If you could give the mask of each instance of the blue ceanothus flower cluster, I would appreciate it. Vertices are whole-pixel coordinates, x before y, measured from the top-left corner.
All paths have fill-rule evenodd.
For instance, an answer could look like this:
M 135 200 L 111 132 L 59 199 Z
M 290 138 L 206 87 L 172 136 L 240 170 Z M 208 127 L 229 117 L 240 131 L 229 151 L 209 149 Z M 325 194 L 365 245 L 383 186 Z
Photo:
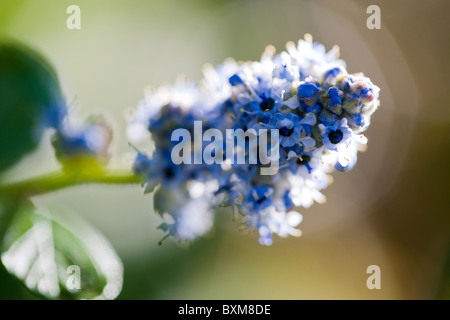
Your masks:
M 358 151 L 364 151 L 368 139 L 361 133 L 369 127 L 371 115 L 379 106 L 379 88 L 361 73 L 347 74 L 344 60 L 338 59 L 339 52 L 337 47 L 327 52 L 322 44 L 312 42 L 312 36 L 308 35 L 296 45 L 291 42 L 287 44 L 287 50 L 275 55 L 275 50 L 271 45 L 266 48 L 260 61 L 241 63 L 229 59 L 217 67 L 205 66 L 203 79 L 197 83 L 179 79 L 174 85 L 148 91 L 138 107 L 128 128 L 128 134 L 131 141 L 138 141 L 144 131 L 150 131 L 156 149 L 151 156 L 139 151 L 134 164 L 134 171 L 144 177 L 147 193 L 159 186 L 155 194 L 155 209 L 165 219 L 160 229 L 180 240 L 191 240 L 208 232 L 213 224 L 215 208 L 222 206 L 231 206 L 235 216 L 241 216 L 244 226 L 258 231 L 260 244 L 271 245 L 273 233 L 283 237 L 290 235 L 299 236 L 300 232 L 296 227 L 302 222 L 302 215 L 293 209 L 300 207 L 309 208 L 314 202 L 323 203 L 326 197 L 321 193 L 332 181 L 330 174 L 333 170 L 348 171 L 356 164 Z M 178 141 L 171 141 L 171 134 L 178 128 L 185 128 L 192 133 L 195 121 L 202 121 L 202 130 L 217 128 L 223 131 L 227 129 L 279 129 L 279 144 L 266 146 L 271 150 L 279 147 L 279 171 L 272 175 L 260 175 L 261 164 L 230 164 L 226 162 L 219 164 L 174 164 L 171 158 L 171 150 Z M 237 150 L 248 156 L 248 150 Z

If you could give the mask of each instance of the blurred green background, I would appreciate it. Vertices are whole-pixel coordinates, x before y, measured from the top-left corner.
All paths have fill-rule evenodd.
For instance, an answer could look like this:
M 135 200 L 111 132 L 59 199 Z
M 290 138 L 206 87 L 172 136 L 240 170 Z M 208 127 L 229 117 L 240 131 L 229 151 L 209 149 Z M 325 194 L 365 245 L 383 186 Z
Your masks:
M 66 98 L 80 117 L 103 112 L 114 125 L 114 138 L 112 167 L 127 167 L 130 153 L 125 134 L 127 109 L 134 108 L 143 95 L 143 87 L 173 82 L 179 73 L 198 81 L 203 63 L 218 64 L 229 56 L 239 60 L 257 60 L 267 44 L 274 44 L 280 52 L 288 40 L 296 41 L 307 32 L 328 48 L 338 44 L 349 73 L 362 72 L 381 88 L 381 107 L 374 115 L 368 132 L 369 147 L 351 173 L 334 175 L 334 183 L 325 192 L 327 203 L 300 210 L 304 217 L 302 238 L 276 239 L 272 247 L 259 246 L 256 235 L 241 233 L 228 211 L 218 214 L 216 228 L 205 238 L 186 248 L 168 239 L 161 247 L 156 244 L 164 234 L 156 228 L 161 219 L 153 213 L 151 195 L 143 196 L 140 186 L 88 186 L 71 188 L 33 199 L 40 208 L 78 213 L 104 233 L 117 250 L 125 265 L 125 283 L 120 299 L 450 299 L 450 207 L 449 203 L 450 113 L 447 97 L 450 77 L 449 1 L 376 1 L 181 1 L 104 0 L 88 1 L 45 0 L 38 1 L 0 0 L 0 36 L 12 37 L 35 48 L 51 61 L 59 74 Z M 1 177 L 0 183 L 15 181 L 52 171 L 60 165 L 54 160 L 47 135 L 37 151 Z M 0 298 L 34 298 L 0 269 Z M 66 29 L 67 7 L 75 3 L 81 7 L 81 30 Z M 381 9 L 381 30 L 368 30 L 366 7 L 376 3 Z M 381 266 L 381 290 L 368 290 L 366 268 L 373 264 Z

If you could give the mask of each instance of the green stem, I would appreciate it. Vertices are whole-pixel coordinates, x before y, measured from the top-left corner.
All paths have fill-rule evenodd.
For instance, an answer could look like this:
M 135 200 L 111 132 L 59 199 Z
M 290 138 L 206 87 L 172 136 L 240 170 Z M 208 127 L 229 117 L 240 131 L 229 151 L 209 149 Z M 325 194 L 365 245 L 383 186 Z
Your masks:
M 73 186 L 90 183 L 109 184 L 127 184 L 138 183 L 142 181 L 142 177 L 134 175 L 131 171 L 128 171 L 115 170 L 103 173 L 77 173 L 71 174 L 63 172 L 56 172 L 19 182 L 0 186 L 0 196 L 9 195 L 33 196 Z

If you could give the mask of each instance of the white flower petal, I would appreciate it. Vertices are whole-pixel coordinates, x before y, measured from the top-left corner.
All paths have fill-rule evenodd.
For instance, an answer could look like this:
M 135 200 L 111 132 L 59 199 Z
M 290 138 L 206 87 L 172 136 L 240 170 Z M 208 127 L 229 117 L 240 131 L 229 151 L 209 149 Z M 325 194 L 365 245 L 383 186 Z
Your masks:
M 315 139 L 314 139 L 310 137 L 303 137 L 305 138 L 301 138 L 300 140 L 305 147 L 308 148 L 314 147 L 316 144 L 316 143 Z
M 298 122 L 301 124 L 313 125 L 316 124 L 316 118 L 314 114 L 312 113 L 307 113 L 303 119 Z
M 294 96 L 284 101 L 284 105 L 292 109 L 296 109 L 300 105 L 298 100 L 296 96 Z
M 303 220 L 303 216 L 299 213 L 295 211 L 291 211 L 286 214 L 286 220 L 289 225 L 293 227 L 295 227 L 299 225 L 302 221 Z

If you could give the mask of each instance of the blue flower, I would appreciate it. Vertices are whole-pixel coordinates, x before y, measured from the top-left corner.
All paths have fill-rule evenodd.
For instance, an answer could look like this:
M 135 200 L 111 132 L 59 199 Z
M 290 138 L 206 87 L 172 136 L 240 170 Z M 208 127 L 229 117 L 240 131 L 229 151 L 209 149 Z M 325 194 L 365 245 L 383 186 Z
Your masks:
M 133 167 L 136 174 L 144 174 L 146 185 L 145 192 L 152 192 L 157 185 L 160 184 L 166 188 L 172 188 L 177 187 L 185 183 L 189 176 L 188 165 L 175 165 L 172 160 L 170 152 L 166 150 L 155 151 L 151 159 L 146 158 L 142 153 L 138 153 Z
M 273 189 L 269 187 L 265 186 L 254 186 L 249 192 L 245 201 L 243 205 L 249 212 L 255 212 L 257 213 L 263 210 L 272 206 L 273 204 Z
M 312 170 L 311 163 L 312 156 L 311 153 L 306 153 L 297 154 L 294 152 L 290 152 L 288 159 L 289 166 L 289 170 L 294 174 L 297 174 L 298 170 L 303 167 L 306 168 L 307 172 L 310 174 Z
M 272 127 L 279 130 L 280 139 L 280 143 L 282 147 L 291 147 L 296 144 L 301 143 L 308 148 L 315 146 L 315 140 L 310 137 L 306 137 L 300 138 L 302 133 L 303 125 L 314 125 L 316 120 L 314 114 L 309 114 L 300 121 L 298 116 L 292 113 L 288 113 L 285 117 L 282 113 L 276 113 L 271 119 Z
M 275 66 L 273 72 L 273 76 L 281 79 L 285 79 L 291 82 L 298 80 L 300 76 L 298 66 L 293 65 L 291 56 L 287 52 L 283 52 L 278 55 L 274 57 L 273 61 Z
M 147 158 L 149 157 L 143 153 L 139 152 L 138 153 L 135 160 L 133 164 L 133 171 L 138 175 L 144 174 L 145 173 L 150 170 L 152 163 L 151 159 Z
M 226 172 L 218 175 L 217 180 L 218 178 L 218 186 L 217 191 L 213 194 L 216 196 L 221 196 L 222 198 L 218 201 L 221 206 L 229 206 L 235 204 L 238 198 L 241 194 L 241 190 L 239 190 L 239 180 L 235 178 L 234 174 L 230 172 Z
M 340 119 L 339 116 L 331 112 L 326 109 L 323 109 L 320 113 L 319 118 L 319 122 L 326 126 L 331 126 L 335 124 Z
M 337 66 L 330 69 L 324 72 L 322 78 L 322 82 L 324 86 L 334 86 L 339 78 L 347 74 L 346 70 L 342 67 L 341 66 Z
M 299 118 L 297 115 L 290 113 L 285 116 L 280 113 L 276 113 L 270 122 L 274 122 L 274 126 L 279 130 L 280 142 L 281 146 L 286 147 L 290 147 L 297 143 L 298 143 L 301 133 L 301 127 L 299 124 Z
M 274 87 L 270 84 L 265 84 L 263 80 L 260 78 L 258 83 L 255 87 L 249 86 L 250 93 L 244 93 L 240 96 L 240 100 L 237 106 L 240 112 L 245 112 L 252 115 L 262 118 L 269 116 L 272 114 L 276 113 L 283 103 L 283 89 L 280 87 Z
M 321 99 L 322 105 L 332 112 L 337 115 L 341 115 L 343 111 L 342 104 L 342 99 L 344 95 L 344 93 L 340 90 L 335 87 L 330 87 L 327 91 L 327 92 L 322 95 L 321 94 Z
M 319 96 L 319 89 L 317 85 L 313 82 L 307 81 L 309 82 L 303 82 L 303 83 L 299 85 L 297 94 L 300 100 L 306 104 L 307 106 L 312 107 L 317 103 Z
M 244 85 L 244 81 L 242 79 L 238 74 L 236 74 L 232 75 L 229 79 L 229 83 L 233 86 L 242 85 Z
M 346 148 L 350 142 L 350 140 L 352 137 L 352 130 L 348 126 L 347 119 L 343 118 L 343 119 L 333 125 L 327 127 L 323 125 L 318 126 L 320 127 L 322 134 L 322 141 L 325 147 L 330 150 L 337 151 L 341 148 Z

